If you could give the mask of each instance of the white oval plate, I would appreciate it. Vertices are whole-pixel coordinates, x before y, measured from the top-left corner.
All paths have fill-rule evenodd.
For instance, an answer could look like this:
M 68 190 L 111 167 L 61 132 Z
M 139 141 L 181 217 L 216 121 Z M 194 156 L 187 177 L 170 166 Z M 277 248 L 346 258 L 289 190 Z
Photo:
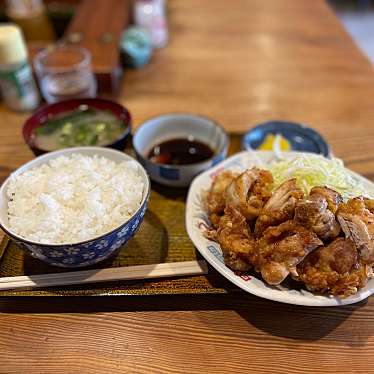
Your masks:
M 244 290 L 254 295 L 275 301 L 298 305 L 313 306 L 337 306 L 355 303 L 365 299 L 374 293 L 374 279 L 370 280 L 365 287 L 356 294 L 347 298 L 341 299 L 337 297 L 316 295 L 306 290 L 296 290 L 287 288 L 283 286 L 271 286 L 264 283 L 261 279 L 254 276 L 238 276 L 229 268 L 224 263 L 222 253 L 219 244 L 204 237 L 203 232 L 209 225 L 209 221 L 203 205 L 202 192 L 210 188 L 213 176 L 225 169 L 238 170 L 244 170 L 253 166 L 263 167 L 275 159 L 274 153 L 267 151 L 246 151 L 237 154 L 231 157 L 196 177 L 193 181 L 190 188 L 187 199 L 186 214 L 186 225 L 189 236 L 192 241 L 202 255 L 216 270 L 233 283 Z M 374 195 L 374 184 L 361 176 L 347 169 L 353 176 L 362 182 L 370 195 Z M 285 152 L 281 154 L 285 158 L 291 158 L 300 153 L 292 152 Z

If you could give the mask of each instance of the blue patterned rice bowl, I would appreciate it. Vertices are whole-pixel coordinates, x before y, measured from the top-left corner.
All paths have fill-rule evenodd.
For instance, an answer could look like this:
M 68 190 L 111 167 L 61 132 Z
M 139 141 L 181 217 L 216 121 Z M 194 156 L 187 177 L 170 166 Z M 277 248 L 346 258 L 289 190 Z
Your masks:
M 29 241 L 13 233 L 9 228 L 7 224 L 7 198 L 6 194 L 7 180 L 2 185 L 0 191 L 0 226 L 17 244 L 17 245 L 36 258 L 54 266 L 73 268 L 93 265 L 107 258 L 114 253 L 130 239 L 135 234 L 143 220 L 146 211 L 150 193 L 150 184 L 148 176 L 143 167 L 139 163 L 139 169 L 144 185 L 144 190 L 142 200 L 140 205 L 136 212 L 125 222 L 118 227 L 109 232 L 89 240 L 77 243 L 56 245 L 46 244 Z M 51 159 L 63 155 L 68 155 L 76 152 L 89 156 L 96 154 L 111 159 L 116 162 L 133 160 L 130 156 L 118 151 L 110 149 L 97 147 L 78 147 L 49 153 L 39 157 L 19 168 L 15 173 L 21 173 L 29 169 L 40 165 L 47 162 Z

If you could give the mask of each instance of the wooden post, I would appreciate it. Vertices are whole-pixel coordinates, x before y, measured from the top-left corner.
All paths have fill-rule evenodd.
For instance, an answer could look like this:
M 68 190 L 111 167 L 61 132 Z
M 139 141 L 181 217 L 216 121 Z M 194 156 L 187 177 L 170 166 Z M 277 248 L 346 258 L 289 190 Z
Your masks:
M 122 32 L 129 22 L 130 4 L 130 0 L 83 0 L 77 9 L 76 14 L 70 24 L 63 38 L 71 43 L 83 46 L 90 50 L 92 57 L 92 63 L 93 69 L 98 80 L 98 85 L 99 91 L 115 92 L 119 89 L 123 72 L 120 62 L 119 39 Z

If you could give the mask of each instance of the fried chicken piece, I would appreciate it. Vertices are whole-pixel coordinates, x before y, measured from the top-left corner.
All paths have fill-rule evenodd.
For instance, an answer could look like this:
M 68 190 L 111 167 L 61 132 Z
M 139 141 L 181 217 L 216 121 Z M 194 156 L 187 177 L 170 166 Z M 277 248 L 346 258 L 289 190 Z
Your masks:
M 312 188 L 310 192 L 310 196 L 319 196 L 323 197 L 326 201 L 328 205 L 328 208 L 331 212 L 335 214 L 336 213 L 339 206 L 343 201 L 343 199 L 341 195 L 336 191 L 325 186 L 317 186 Z
M 351 239 L 354 243 L 359 253 L 361 261 L 365 264 L 370 265 L 374 265 L 374 215 L 366 208 L 364 199 L 361 197 L 357 197 L 347 201 L 346 203 L 340 205 L 337 214 L 337 218 L 346 237 Z
M 336 192 L 326 187 L 313 187 L 307 199 L 298 201 L 295 210 L 295 221 L 301 225 L 314 232 L 322 239 L 326 240 L 335 238 L 340 233 L 340 226 L 335 217 L 335 213 L 338 207 L 338 205 L 342 200 L 341 196 Z
M 217 227 L 220 219 L 224 212 L 224 210 L 226 205 L 225 194 L 226 187 L 240 174 L 235 172 L 229 171 L 223 171 L 214 179 L 211 187 L 207 194 L 206 201 L 206 206 L 210 221 L 214 227 Z
M 255 229 L 255 236 L 258 237 L 265 231 L 265 229 L 271 226 L 276 226 L 285 221 L 292 219 L 294 215 L 296 203 L 303 198 L 303 192 L 297 186 L 295 178 L 283 182 L 274 192 L 263 208 L 256 222 Z
M 226 203 L 228 205 L 237 207 L 247 220 L 253 220 L 257 218 L 262 208 L 268 199 L 270 198 L 271 192 L 270 192 L 273 181 L 272 174 L 268 171 L 259 169 L 254 167 L 245 171 L 233 180 L 227 188 L 225 193 Z
M 310 291 L 324 293 L 329 293 L 336 296 L 347 297 L 354 294 L 365 285 L 368 277 L 370 268 L 366 265 L 361 265 L 359 259 L 359 254 L 352 240 L 343 238 L 337 238 L 327 246 L 318 248 L 317 250 L 307 256 L 303 262 L 297 266 L 298 280 L 302 281 Z
M 373 199 L 365 198 L 364 197 L 364 201 L 366 209 L 367 209 L 372 213 L 374 214 L 374 201 Z
M 290 273 L 297 275 L 296 267 L 308 254 L 319 246 L 323 244 L 321 240 L 312 232 L 290 220 L 283 223 L 276 227 L 269 227 L 264 233 L 258 243 L 258 254 L 255 265 L 257 271 L 260 271 L 264 280 L 268 283 L 274 285 L 280 284 Z
M 257 244 L 250 232 L 250 230 L 245 218 L 236 207 L 229 206 L 225 209 L 225 213 L 220 220 L 217 232 L 217 241 L 220 245 L 224 256 L 225 264 L 232 269 L 238 271 L 248 271 L 251 267 L 257 252 Z

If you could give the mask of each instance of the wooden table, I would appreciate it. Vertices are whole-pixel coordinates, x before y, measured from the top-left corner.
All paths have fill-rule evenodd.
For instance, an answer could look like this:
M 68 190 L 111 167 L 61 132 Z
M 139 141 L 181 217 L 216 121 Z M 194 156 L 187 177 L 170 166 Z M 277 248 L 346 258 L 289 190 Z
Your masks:
M 171 40 L 167 48 L 157 52 L 151 64 L 141 71 L 127 72 L 120 101 L 130 108 L 136 125 L 152 115 L 172 111 L 188 111 L 201 113 L 217 119 L 231 132 L 242 132 L 259 122 L 271 119 L 287 119 L 309 123 L 323 134 L 331 144 L 335 154 L 343 158 L 352 169 L 374 179 L 374 76 L 371 65 L 358 50 L 323 0 L 231 0 L 174 0 L 169 2 Z M 136 298 L 38 299 L 0 299 L 0 373 L 67 373 L 84 372 L 97 373 L 162 372 L 206 373 L 211 372 L 332 373 L 368 373 L 374 371 L 374 298 L 353 306 L 337 308 L 305 308 L 275 303 L 247 295 L 243 296 L 191 296 Z M 3 180 L 11 171 L 33 156 L 20 137 L 24 116 L 0 108 L 1 127 L 0 136 L 0 176 Z

